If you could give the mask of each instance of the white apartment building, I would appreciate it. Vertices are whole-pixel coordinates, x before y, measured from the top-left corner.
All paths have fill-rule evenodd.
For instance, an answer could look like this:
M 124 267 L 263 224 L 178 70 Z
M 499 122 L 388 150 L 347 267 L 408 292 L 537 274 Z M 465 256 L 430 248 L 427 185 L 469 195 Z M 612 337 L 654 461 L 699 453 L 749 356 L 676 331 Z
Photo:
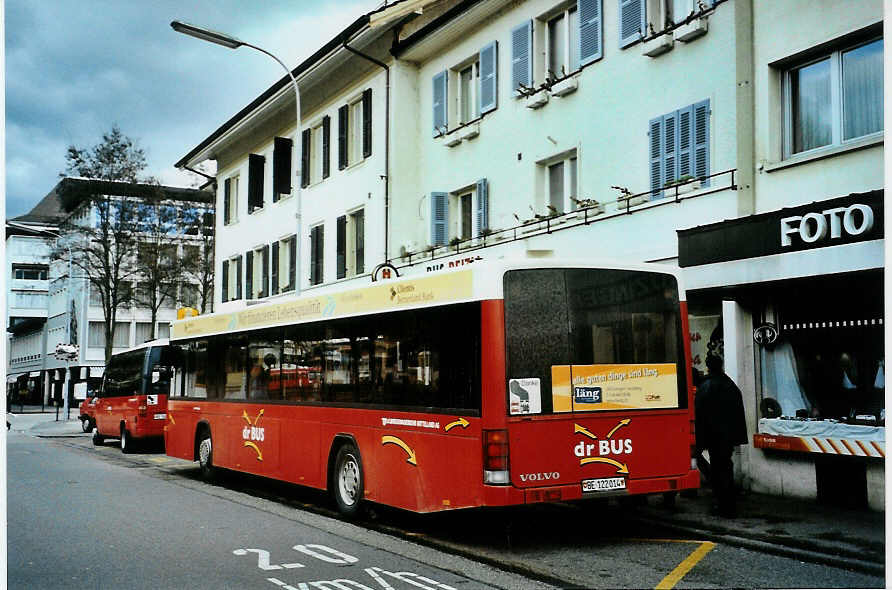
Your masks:
M 65 259 L 51 260 L 51 253 L 57 242 L 63 249 L 79 237 L 63 228 L 66 222 L 78 225 L 97 224 L 97 208 L 87 196 L 92 190 L 115 196 L 137 196 L 131 184 L 71 178 L 64 178 L 29 214 L 7 223 L 8 263 L 14 273 L 17 263 L 10 253 L 10 240 L 22 240 L 23 236 L 10 236 L 10 228 L 22 227 L 29 220 L 42 247 L 32 249 L 36 260 L 29 265 L 43 269 L 41 308 L 35 310 L 35 318 L 10 327 L 7 392 L 16 391 L 16 400 L 36 404 L 49 404 L 67 394 L 72 404 L 100 386 L 105 364 L 104 312 L 97 289 L 90 285 L 89 276 L 76 266 L 70 267 Z M 176 287 L 177 298 L 163 300 L 153 327 L 151 309 L 134 301 L 118 308 L 115 322 L 113 352 L 123 351 L 152 337 L 165 338 L 169 335 L 169 323 L 176 318 L 178 307 L 196 307 L 196 287 L 185 282 Z M 171 230 L 171 239 L 176 245 L 178 256 L 195 256 L 201 245 L 200 233 L 206 229 L 197 220 L 210 224 L 207 230 L 212 231 L 212 221 L 205 214 L 213 215 L 212 198 L 204 191 L 175 187 L 158 187 L 165 193 L 165 204 L 177 212 L 176 228 Z M 54 354 L 59 344 L 77 345 L 77 358 L 66 361 L 57 359 Z M 33 220 L 41 218 L 41 212 L 51 209 L 55 226 L 35 226 Z M 146 287 L 136 272 L 124 285 L 133 293 Z M 67 194 L 80 194 L 76 199 L 70 200 L 59 196 L 67 190 Z M 10 324 L 17 309 L 10 306 Z M 10 289 L 16 289 L 20 282 L 10 281 Z M 33 330 L 24 329 L 33 323 Z
M 228 300 L 283 293 L 283 242 L 295 234 L 300 291 L 345 280 L 365 281 L 378 263 L 389 262 L 402 274 L 420 274 L 510 254 L 541 257 L 589 255 L 683 266 L 688 284 L 694 369 L 702 373 L 707 350 L 724 347 L 726 369 L 744 391 L 751 442 L 735 460 L 742 485 L 753 490 L 883 508 L 884 428 L 866 417 L 883 418 L 882 300 L 882 7 L 877 0 L 856 3 L 752 0 L 527 0 L 434 1 L 404 0 L 365 15 L 293 71 L 301 86 L 304 191 L 272 189 L 270 157 L 295 134 L 293 97 L 285 77 L 184 157 L 177 166 L 193 166 L 208 158 L 218 160 L 218 208 L 237 212 L 235 222 L 218 219 L 218 254 Z M 357 118 L 365 91 L 372 93 L 372 152 L 358 166 L 335 170 L 328 132 L 344 107 Z M 837 395 L 815 389 L 819 372 L 849 369 L 846 384 Z M 830 429 L 825 446 L 797 446 L 795 430 Z M 363 264 L 356 262 L 350 214 L 363 210 Z M 847 322 L 819 336 L 827 348 L 803 346 L 816 340 L 801 327 L 818 322 Z M 262 177 L 262 196 L 247 197 L 246 177 Z M 278 285 L 271 275 L 277 256 L 265 253 L 278 242 Z M 854 482 L 849 499 L 837 489 L 838 481 Z M 840 337 L 852 320 L 869 322 Z M 373 57 L 379 66 L 347 49 L 346 44 Z M 784 420 L 802 410 L 813 420 Z

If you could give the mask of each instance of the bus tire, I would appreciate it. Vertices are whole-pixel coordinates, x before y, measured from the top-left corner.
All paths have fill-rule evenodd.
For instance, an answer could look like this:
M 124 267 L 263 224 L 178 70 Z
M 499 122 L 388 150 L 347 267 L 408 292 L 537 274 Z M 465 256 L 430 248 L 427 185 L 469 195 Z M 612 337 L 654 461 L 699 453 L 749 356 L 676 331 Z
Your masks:
M 363 470 L 361 459 L 357 447 L 352 443 L 345 443 L 338 450 L 335 461 L 332 482 L 332 491 L 339 513 L 348 518 L 355 517 L 359 512 L 364 491 Z
M 120 441 L 120 446 L 122 453 L 129 454 L 133 452 L 134 441 L 132 436 L 126 428 L 122 427 Z
M 202 477 L 205 481 L 210 482 L 214 480 L 215 472 L 215 468 L 213 464 L 213 446 L 210 432 L 207 428 L 203 428 L 198 436 L 197 451 L 197 456 Z
M 93 428 L 92 441 L 94 446 L 102 446 L 106 438 L 100 434 L 98 428 Z

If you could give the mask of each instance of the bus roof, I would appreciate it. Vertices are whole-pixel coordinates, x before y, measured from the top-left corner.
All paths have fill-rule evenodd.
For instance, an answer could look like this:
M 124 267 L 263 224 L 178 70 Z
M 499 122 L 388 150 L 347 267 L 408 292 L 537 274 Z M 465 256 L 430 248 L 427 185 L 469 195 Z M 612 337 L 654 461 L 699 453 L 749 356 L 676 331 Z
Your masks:
M 113 353 L 113 356 L 124 354 L 134 351 L 150 347 L 159 346 L 165 346 L 169 344 L 170 340 L 165 338 L 163 339 L 157 339 L 144 342 L 136 345 L 123 351 Z
M 513 259 L 507 258 L 490 261 L 474 261 L 460 267 L 372 283 L 365 286 L 353 288 L 337 287 L 314 289 L 299 296 L 284 297 L 244 308 L 188 318 L 172 322 L 170 340 L 180 340 L 223 333 L 236 332 L 323 320 L 457 303 L 503 298 L 503 276 L 506 271 L 521 269 L 583 268 L 651 272 L 674 275 L 679 285 L 679 299 L 685 300 L 679 269 L 668 265 L 585 259 Z M 143 344 L 151 346 L 156 341 Z

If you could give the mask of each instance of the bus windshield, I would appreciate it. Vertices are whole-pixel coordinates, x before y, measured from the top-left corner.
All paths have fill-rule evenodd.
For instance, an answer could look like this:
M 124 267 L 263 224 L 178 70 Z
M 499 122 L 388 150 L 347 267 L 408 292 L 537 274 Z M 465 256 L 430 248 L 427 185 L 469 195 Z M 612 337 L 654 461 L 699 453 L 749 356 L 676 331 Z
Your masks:
M 508 271 L 504 277 L 507 372 L 510 400 L 523 400 L 523 408 L 511 407 L 511 413 L 551 414 L 561 412 L 686 407 L 683 336 L 677 282 L 671 274 L 623 270 L 595 269 L 532 269 Z M 531 391 L 537 403 L 527 406 Z

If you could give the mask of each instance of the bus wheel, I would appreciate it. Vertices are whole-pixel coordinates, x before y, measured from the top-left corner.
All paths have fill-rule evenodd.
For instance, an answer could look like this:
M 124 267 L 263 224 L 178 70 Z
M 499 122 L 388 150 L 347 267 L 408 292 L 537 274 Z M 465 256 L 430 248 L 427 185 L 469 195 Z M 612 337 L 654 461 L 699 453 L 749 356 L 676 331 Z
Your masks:
M 198 460 L 202 477 L 206 481 L 211 481 L 214 479 L 215 471 L 213 464 L 213 453 L 211 435 L 206 429 L 200 435 L 200 440 L 198 446 Z
M 358 513 L 363 494 L 363 469 L 357 448 L 352 444 L 348 443 L 340 447 L 336 456 L 333 483 L 333 492 L 339 512 L 346 517 L 353 517 Z
M 120 440 L 120 446 L 122 453 L 127 454 L 132 453 L 133 449 L 133 441 L 132 436 L 126 428 L 122 428 Z
M 93 428 L 92 423 L 90 419 L 83 419 L 82 422 L 82 428 L 83 432 L 87 433 L 91 432 L 92 428 Z
M 100 446 L 104 444 L 105 437 L 99 434 L 98 428 L 93 428 L 92 441 L 94 446 Z

